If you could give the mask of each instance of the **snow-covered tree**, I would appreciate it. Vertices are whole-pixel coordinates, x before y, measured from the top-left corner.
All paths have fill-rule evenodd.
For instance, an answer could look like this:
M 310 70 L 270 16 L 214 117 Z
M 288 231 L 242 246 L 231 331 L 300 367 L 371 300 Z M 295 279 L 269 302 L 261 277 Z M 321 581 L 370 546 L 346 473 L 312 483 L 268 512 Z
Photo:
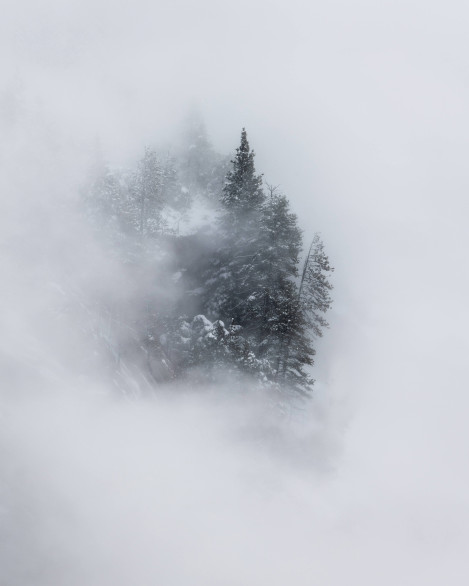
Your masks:
M 209 314 L 218 315 L 228 323 L 233 323 L 244 327 L 248 326 L 249 305 L 258 293 L 262 276 L 262 252 L 259 248 L 260 226 L 262 215 L 262 205 L 266 199 L 262 187 L 262 176 L 256 174 L 254 163 L 254 153 L 250 148 L 244 128 L 241 135 L 241 143 L 232 162 L 232 169 L 228 174 L 221 198 L 221 211 L 219 223 L 219 246 L 215 253 L 212 264 L 207 272 L 205 285 L 206 295 L 206 307 Z
M 162 232 L 163 226 L 162 217 L 161 213 L 164 205 L 163 194 L 163 172 L 155 150 L 146 146 L 143 158 L 138 162 L 137 169 L 131 178 L 126 213 L 130 223 L 138 234 L 142 239 L 150 236 L 154 236 Z
M 262 277 L 256 298 L 252 300 L 249 310 L 253 322 L 256 326 L 257 342 L 257 349 L 259 356 L 265 356 L 278 365 L 285 348 L 285 338 L 291 326 L 291 308 L 296 303 L 297 291 L 296 279 L 298 275 L 298 265 L 301 246 L 301 232 L 297 224 L 296 214 L 290 213 L 288 199 L 271 188 L 269 197 L 263 207 L 260 242 L 261 272 Z
M 265 199 L 265 195 L 262 188 L 262 175 L 256 174 L 254 162 L 255 154 L 250 148 L 247 136 L 246 129 L 242 129 L 240 146 L 236 150 L 236 156 L 232 161 L 233 169 L 227 174 L 225 186 L 223 190 L 222 201 L 228 214 L 229 221 L 233 221 L 237 225 L 242 223 L 256 213 L 260 208 Z
M 333 287 L 329 280 L 329 274 L 335 270 L 330 265 L 329 260 L 324 251 L 324 245 L 319 234 L 315 234 L 313 239 L 307 256 L 304 262 L 303 270 L 300 285 L 299 296 L 303 312 L 307 315 L 307 322 L 311 330 L 314 337 L 321 337 L 323 334 L 323 329 L 329 326 L 324 314 L 330 309 L 332 302 L 330 292 Z
M 305 259 L 296 300 L 287 309 L 289 326 L 285 338 L 284 350 L 279 365 L 278 374 L 279 380 L 301 391 L 308 390 L 313 382 L 305 366 L 312 366 L 314 362 L 313 358 L 316 352 L 314 346 L 314 340 L 322 335 L 322 330 L 329 326 L 324 316 L 326 312 L 331 306 L 332 300 L 329 293 L 332 289 L 332 285 L 329 280 L 329 275 L 334 269 L 330 266 L 328 258 L 325 254 L 323 243 L 317 233 L 313 239 Z
M 256 172 L 255 157 L 243 127 L 240 143 L 223 183 L 220 178 L 224 159 L 213 151 L 202 123 L 194 118 L 188 130 L 186 147 L 176 156 L 160 155 L 148 147 L 134 172 L 114 173 L 102 161 L 96 168 L 86 196 L 87 214 L 98 232 L 103 231 L 107 247 L 119 252 L 113 256 L 122 262 L 130 282 L 122 288 L 133 292 L 131 296 L 106 314 L 119 316 L 119 332 L 129 332 L 129 344 L 119 339 L 120 352 L 144 355 L 151 376 L 157 382 L 189 378 L 201 381 L 242 380 L 247 376 L 258 384 L 276 391 L 287 390 L 307 395 L 313 382 L 310 368 L 313 364 L 315 340 L 328 325 L 324 315 L 331 305 L 329 276 L 332 270 L 318 234 L 314 237 L 300 274 L 298 269 L 303 240 L 296 215 L 291 212 L 287 197 L 268 185 L 267 197 L 261 176 Z M 214 219 L 186 232 L 171 228 L 195 208 L 213 212 Z M 210 202 L 218 191 L 218 210 L 210 203 L 200 206 L 202 200 Z

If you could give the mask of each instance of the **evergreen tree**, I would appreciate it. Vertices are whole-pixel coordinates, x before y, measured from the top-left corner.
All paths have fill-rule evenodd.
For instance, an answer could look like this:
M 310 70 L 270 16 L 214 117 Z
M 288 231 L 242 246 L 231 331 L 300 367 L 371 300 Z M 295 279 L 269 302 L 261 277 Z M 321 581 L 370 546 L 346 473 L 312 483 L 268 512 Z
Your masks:
M 329 292 L 333 289 L 328 277 L 334 269 L 330 266 L 328 258 L 324 252 L 324 247 L 319 235 L 315 234 L 304 262 L 303 269 L 296 300 L 286 308 L 289 326 L 286 332 L 284 350 L 283 354 L 279 363 L 278 376 L 284 383 L 301 392 L 309 389 L 314 382 L 309 376 L 305 369 L 306 365 L 312 366 L 314 362 L 313 358 L 316 352 L 314 348 L 314 340 L 322 335 L 322 330 L 329 326 L 323 314 L 330 308 L 332 301 Z
M 262 176 L 256 174 L 254 163 L 254 153 L 250 148 L 244 128 L 241 135 L 241 143 L 232 162 L 233 167 L 227 176 L 221 199 L 221 214 L 219 222 L 219 245 L 208 271 L 205 285 L 206 309 L 210 315 L 220 316 L 228 324 L 232 323 L 245 327 L 249 326 L 250 303 L 258 293 L 262 276 L 262 260 L 259 248 L 260 223 L 262 215 L 262 205 L 265 200 L 265 195 L 262 189 Z
M 255 153 L 251 150 L 247 137 L 246 131 L 243 127 L 241 135 L 241 141 L 240 145 L 236 150 L 236 156 L 232 161 L 233 167 L 226 177 L 226 182 L 223 191 L 222 201 L 225 209 L 228 213 L 228 221 L 233 222 L 237 225 L 251 218 L 260 208 L 265 199 L 265 195 L 262 188 L 262 175 L 257 175 L 255 171 L 254 159 Z
M 314 381 L 308 373 L 307 367 L 313 365 L 315 352 L 309 332 L 307 318 L 302 309 L 298 296 L 294 298 L 290 297 L 283 302 L 281 314 L 281 344 L 277 359 L 275 379 L 278 383 L 301 394 L 306 394 L 310 391 Z
M 324 251 L 324 246 L 319 234 L 315 234 L 307 256 L 305 260 L 300 285 L 299 296 L 303 312 L 307 315 L 307 322 L 312 331 L 313 337 L 322 337 L 323 333 L 323 329 L 329 326 L 324 314 L 329 310 L 332 303 L 330 292 L 333 288 L 328 278 L 329 273 L 335 271 L 330 265 L 329 260 Z
M 297 296 L 296 281 L 298 270 L 299 255 L 301 248 L 301 232 L 297 224 L 296 215 L 290 212 L 288 200 L 284 195 L 276 193 L 276 189 L 270 188 L 270 196 L 264 204 L 261 222 L 261 232 L 259 243 L 261 262 L 260 267 L 261 273 L 260 286 L 256 298 L 250 303 L 250 315 L 257 326 L 257 342 L 258 354 L 278 359 L 278 355 L 282 350 L 286 326 L 285 321 L 285 308 L 290 305 Z
M 156 153 L 156 151 L 146 146 L 143 158 L 139 161 L 136 172 L 132 175 L 129 192 L 129 198 L 127 204 L 127 216 L 133 228 L 142 239 L 161 233 L 164 227 L 161 214 L 164 205 L 163 194 L 163 172 Z

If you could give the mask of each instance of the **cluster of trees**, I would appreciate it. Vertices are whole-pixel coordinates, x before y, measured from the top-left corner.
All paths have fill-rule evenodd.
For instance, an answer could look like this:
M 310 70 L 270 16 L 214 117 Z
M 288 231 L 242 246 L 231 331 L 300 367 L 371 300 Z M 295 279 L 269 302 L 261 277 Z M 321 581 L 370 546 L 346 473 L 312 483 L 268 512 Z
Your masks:
M 200 122 L 190 128 L 188 143 L 174 156 L 163 155 L 148 147 L 134 172 L 114 173 L 103 163 L 99 164 L 86 194 L 86 211 L 109 250 L 124 266 L 131 267 L 131 279 L 139 283 L 139 294 L 119 304 L 114 300 L 115 321 L 120 323 L 119 330 L 133 333 L 108 336 L 107 343 L 113 345 L 113 355 L 125 361 L 129 347 L 143 348 L 152 377 L 157 381 L 181 380 L 216 381 L 220 379 L 242 381 L 248 376 L 260 385 L 286 393 L 308 394 L 313 384 L 310 372 L 315 353 L 314 343 L 328 325 L 324 315 L 331 305 L 329 276 L 332 271 L 321 240 L 317 234 L 302 260 L 302 234 L 295 214 L 291 212 L 287 197 L 271 186 L 264 187 L 262 175 L 257 174 L 251 149 L 244 128 L 234 159 L 230 161 L 214 152 Z

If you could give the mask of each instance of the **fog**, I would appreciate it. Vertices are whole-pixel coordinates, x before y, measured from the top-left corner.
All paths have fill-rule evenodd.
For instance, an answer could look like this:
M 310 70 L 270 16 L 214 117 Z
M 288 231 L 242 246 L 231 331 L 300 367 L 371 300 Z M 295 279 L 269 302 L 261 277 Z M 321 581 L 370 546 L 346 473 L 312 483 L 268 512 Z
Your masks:
M 469 118 L 467 7 L 461 2 L 289 2 L 121 2 L 4 2 L 0 31 L 2 76 L 0 102 L 1 261 L 0 578 L 1 585 L 252 584 L 465 584 L 469 576 L 467 552 L 469 538 L 467 344 L 469 282 L 466 269 Z M 104 384 L 99 357 L 91 361 L 87 336 L 88 300 L 120 287 L 120 271 L 105 258 L 73 210 L 97 142 L 113 166 L 132 165 L 147 143 L 175 141 L 186 112 L 195 105 L 203 114 L 215 148 L 232 153 L 245 125 L 261 172 L 288 195 L 307 238 L 320 230 L 335 271 L 331 326 L 318 348 L 315 393 L 306 410 L 281 419 L 270 411 L 268 397 L 238 398 L 225 389 L 163 391 L 157 396 L 118 397 Z

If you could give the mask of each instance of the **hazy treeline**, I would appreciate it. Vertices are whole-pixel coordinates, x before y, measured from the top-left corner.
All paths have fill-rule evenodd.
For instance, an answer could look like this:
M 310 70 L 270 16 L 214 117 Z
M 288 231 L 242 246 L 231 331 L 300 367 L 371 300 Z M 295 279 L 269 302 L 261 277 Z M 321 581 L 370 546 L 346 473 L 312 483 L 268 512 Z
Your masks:
M 125 386 L 125 372 L 136 368 L 150 387 L 156 383 L 187 380 L 200 383 L 224 381 L 241 385 L 247 377 L 260 386 L 290 396 L 308 395 L 314 382 L 309 372 L 315 356 L 314 341 L 328 325 L 324 316 L 331 304 L 329 276 L 332 270 L 319 235 L 303 252 L 302 234 L 287 197 L 276 188 L 264 183 L 254 164 L 255 156 L 244 129 L 233 160 L 216 153 L 211 145 L 202 122 L 194 118 L 188 123 L 183 144 L 173 152 L 146 147 L 134 170 L 113 170 L 99 153 L 83 195 L 84 211 L 107 256 L 119 265 L 125 281 L 97 301 L 98 315 L 94 332 L 100 351 L 107 355 L 112 375 L 118 386 Z

